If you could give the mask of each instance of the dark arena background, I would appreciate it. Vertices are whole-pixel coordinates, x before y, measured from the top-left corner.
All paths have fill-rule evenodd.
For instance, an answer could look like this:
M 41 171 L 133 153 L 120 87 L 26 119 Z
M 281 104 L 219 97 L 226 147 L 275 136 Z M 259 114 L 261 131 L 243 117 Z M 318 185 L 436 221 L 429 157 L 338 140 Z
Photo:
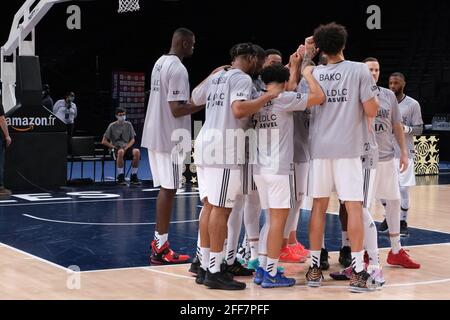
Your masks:
M 151 266 L 149 262 L 149 244 L 152 239 L 156 222 L 156 200 L 160 189 L 154 187 L 146 149 L 142 148 L 139 172 L 140 186 L 117 186 L 115 159 L 106 158 L 101 150 L 94 164 L 88 159 L 73 159 L 63 137 L 54 132 L 55 144 L 47 142 L 44 132 L 38 138 L 27 140 L 27 133 L 10 131 L 14 142 L 6 152 L 5 178 L 12 195 L 0 198 L 0 299 L 94 299 L 194 300 L 407 300 L 450 299 L 450 10 L 449 1 L 381 1 L 369 0 L 327 1 L 234 1 L 140 0 L 140 11 L 118 14 L 118 0 L 72 1 L 55 4 L 35 28 L 35 55 L 39 57 L 41 83 L 49 85 L 54 103 L 70 91 L 75 93 L 78 115 L 75 121 L 74 136 L 88 138 L 97 148 L 109 123 L 115 120 L 115 110 L 120 104 L 117 79 L 121 76 L 139 79 L 139 101 L 126 111 L 137 132 L 135 147 L 139 148 L 151 85 L 151 71 L 157 59 L 168 52 L 173 31 L 182 26 L 195 32 L 195 48 L 193 56 L 182 61 L 188 70 L 191 90 L 217 67 L 229 63 L 229 50 L 235 43 L 252 42 L 266 49 L 275 48 L 283 53 L 283 63 L 287 64 L 290 56 L 319 25 L 334 21 L 346 26 L 349 36 L 344 54 L 347 60 L 360 61 L 368 57 L 377 57 L 381 66 L 380 86 L 388 88 L 389 74 L 400 72 L 406 76 L 406 94 L 420 102 L 425 129 L 422 135 L 416 137 L 416 168 L 417 186 L 411 188 L 409 237 L 402 237 L 402 244 L 423 265 L 419 271 L 391 267 L 385 263 L 390 244 L 388 235 L 380 233 L 378 239 L 386 284 L 381 290 L 362 295 L 355 295 L 347 291 L 344 283 L 332 280 L 326 272 L 323 288 L 315 290 L 305 286 L 305 274 L 310 262 L 283 264 L 287 272 L 298 280 L 295 288 L 264 290 L 254 285 L 251 278 L 243 278 L 248 288 L 240 292 L 209 290 L 194 283 L 195 278 L 188 271 L 190 264 Z M 195 255 L 199 214 L 201 209 L 194 166 L 187 166 L 184 178 L 188 184 L 177 192 L 169 238 L 174 251 Z M 328 209 L 325 241 L 330 257 L 330 272 L 340 270 L 338 259 L 341 242 L 338 200 L 334 196 Z M 0 13 L 0 45 L 7 42 L 14 15 L 25 1 L 8 0 L 2 2 Z M 304 204 L 297 234 L 298 240 L 308 248 L 308 226 L 311 202 Z M 368 23 L 372 14 L 367 9 L 374 4 L 381 9 L 380 28 L 371 29 Z M 372 211 L 378 229 L 383 219 L 383 206 L 377 202 Z M 193 121 L 204 121 L 204 111 L 192 116 Z M 131 167 L 129 160 L 124 166 L 128 183 Z M 65 159 L 61 166 L 54 161 L 61 153 Z M 33 159 L 44 158 L 39 166 L 33 166 Z M 182 312 L 178 305 L 173 318 Z

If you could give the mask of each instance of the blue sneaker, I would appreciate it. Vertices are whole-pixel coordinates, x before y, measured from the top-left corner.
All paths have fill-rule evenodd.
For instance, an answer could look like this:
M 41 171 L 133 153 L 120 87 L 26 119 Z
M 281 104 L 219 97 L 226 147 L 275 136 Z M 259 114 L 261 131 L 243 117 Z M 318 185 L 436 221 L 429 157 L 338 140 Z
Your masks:
M 255 270 L 256 271 L 259 267 L 259 259 L 253 259 L 255 260 L 250 260 L 247 265 L 247 268 L 251 270 Z M 284 273 L 285 269 L 284 267 L 278 266 L 277 269 L 278 272 Z
M 288 287 L 294 286 L 296 282 L 296 280 L 292 278 L 288 278 L 283 274 L 279 272 L 275 275 L 275 277 L 270 276 L 270 274 L 266 272 L 265 271 L 263 282 L 261 283 L 261 287 L 264 288 Z
M 253 282 L 258 285 L 262 285 L 261 284 L 263 281 L 265 271 L 260 267 L 259 266 L 256 270 L 255 275 Z

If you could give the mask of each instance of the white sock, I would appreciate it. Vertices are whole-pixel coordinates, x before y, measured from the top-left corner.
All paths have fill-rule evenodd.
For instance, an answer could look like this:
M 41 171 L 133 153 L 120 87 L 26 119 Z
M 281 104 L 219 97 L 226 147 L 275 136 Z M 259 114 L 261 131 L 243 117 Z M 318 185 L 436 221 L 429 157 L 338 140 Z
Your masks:
M 354 272 L 358 273 L 364 270 L 364 260 L 363 262 L 364 251 L 359 251 L 361 252 L 353 252 L 351 253 L 352 257 L 352 268 L 356 271 Z
M 209 266 L 208 268 L 210 273 L 216 273 L 220 272 L 220 268 L 223 260 L 223 253 L 221 252 L 210 252 Z
M 392 253 L 394 254 L 398 254 L 401 249 L 401 247 L 400 236 L 398 235 L 399 236 L 391 237 L 390 238 Z
M 265 271 L 269 273 L 269 275 L 273 277 L 276 276 L 277 273 L 278 259 L 274 259 L 267 257 L 267 264 L 265 270 Z
M 200 248 L 199 261 L 200 259 L 201 264 L 201 268 L 206 271 L 207 271 L 210 261 L 210 248 Z
M 375 224 L 369 211 L 367 208 L 363 208 L 363 214 L 364 236 L 364 246 L 369 256 L 370 265 L 379 265 L 378 244 L 377 239 L 378 241 L 377 230 Z
M 267 256 L 265 255 L 259 255 L 258 259 L 259 261 L 259 267 L 263 268 L 265 270 L 267 263 Z
M 386 203 L 386 220 L 388 225 L 389 233 L 392 234 L 399 234 L 400 232 L 400 200 L 388 200 Z
M 161 235 L 156 231 L 155 230 L 155 234 L 154 238 L 156 242 L 157 248 L 158 250 L 166 243 L 168 239 L 168 233 Z
M 311 259 L 311 261 L 310 266 L 312 267 L 317 266 L 315 267 L 320 267 L 320 256 L 321 252 L 320 250 L 318 251 L 310 251 Z
M 346 231 L 342 231 L 342 240 L 341 238 L 342 243 L 341 247 L 343 248 L 344 247 L 348 247 L 350 246 L 347 232 Z
M 124 174 L 124 168 L 117 168 L 117 171 L 118 175 L 123 174 Z
M 136 168 L 132 167 L 131 172 L 133 174 L 137 174 L 138 170 L 138 168 Z
M 253 241 L 251 241 L 249 242 L 250 248 L 251 256 L 250 260 L 253 260 L 258 258 L 259 241 L 257 240 Z

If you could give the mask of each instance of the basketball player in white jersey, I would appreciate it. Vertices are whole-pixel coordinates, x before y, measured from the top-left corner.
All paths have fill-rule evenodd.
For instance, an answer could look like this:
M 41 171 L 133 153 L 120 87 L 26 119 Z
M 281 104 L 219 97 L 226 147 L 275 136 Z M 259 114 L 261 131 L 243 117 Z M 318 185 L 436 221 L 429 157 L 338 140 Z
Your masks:
M 243 132 L 249 117 L 258 111 L 268 102 L 279 95 L 281 90 L 276 88 L 251 101 L 252 81 L 249 75 L 255 71 L 257 59 L 254 46 L 250 43 L 243 43 L 234 46 L 230 52 L 233 67 L 227 71 L 224 70 L 210 77 L 200 86 L 193 91 L 193 102 L 198 105 L 206 104 L 206 113 L 205 122 L 196 140 L 194 157 L 197 168 L 200 197 L 204 205 L 200 219 L 200 238 L 201 242 L 200 259 L 202 266 L 197 275 L 199 281 L 204 274 L 204 280 L 196 283 L 202 283 L 210 288 L 228 290 L 241 290 L 246 288 L 245 283 L 235 281 L 230 274 L 220 267 L 224 258 L 223 251 L 224 241 L 227 235 L 227 221 L 237 197 L 242 193 L 242 166 L 245 162 L 245 139 L 236 145 L 234 136 Z M 210 262 L 206 268 L 206 261 Z
M 404 91 L 406 84 L 405 76 L 398 72 L 391 75 L 389 79 L 389 87 L 395 94 L 399 104 L 404 132 L 408 151 L 408 156 L 410 160 L 410 164 L 405 172 L 399 174 L 399 178 L 401 198 L 401 235 L 408 235 L 407 217 L 410 206 L 409 193 L 409 187 L 416 185 L 414 166 L 415 151 L 414 144 L 414 135 L 421 135 L 423 131 L 423 123 L 420 104 L 414 99 L 404 94 Z M 380 231 L 385 232 L 387 228 L 386 219 L 381 226 Z M 400 152 L 397 146 L 395 156 L 397 163 L 399 160 Z
M 181 185 L 182 167 L 185 155 L 180 150 L 180 142 L 172 141 L 171 137 L 175 130 L 183 129 L 190 133 L 191 125 L 191 114 L 203 109 L 203 106 L 195 106 L 189 103 L 190 94 L 188 73 L 182 62 L 184 58 L 189 57 L 193 54 L 195 39 L 193 32 L 184 28 L 179 28 L 173 33 L 171 49 L 168 54 L 164 55 L 158 59 L 153 68 L 151 80 L 151 91 L 144 126 L 142 141 L 142 146 L 148 149 L 150 165 L 153 178 L 154 186 L 160 186 L 157 202 L 157 215 L 154 239 L 151 244 L 151 264 L 160 264 L 184 263 L 189 259 L 189 255 L 179 255 L 171 250 L 168 241 L 168 234 L 174 198 L 177 190 Z
M 243 266 L 244 263 L 237 260 L 238 244 L 244 219 L 245 231 L 243 244 L 248 243 L 248 249 L 251 259 L 252 255 L 257 259 L 259 238 L 259 222 L 261 207 L 259 197 L 253 177 L 254 159 L 249 159 L 256 154 L 256 150 L 250 150 L 250 146 L 256 146 L 256 141 L 245 140 L 245 162 L 242 168 L 243 172 L 242 179 L 242 193 L 237 198 L 228 222 L 228 233 L 226 243 L 226 250 L 225 254 L 227 267 L 226 270 L 236 276 L 249 276 L 253 275 L 254 268 L 247 268 Z M 256 67 L 251 76 L 253 85 L 252 90 L 251 99 L 257 99 L 265 88 L 264 84 L 260 78 L 260 73 L 263 68 L 266 58 L 266 53 L 263 48 L 257 45 L 253 44 L 256 55 Z M 243 130 L 254 129 L 253 116 L 250 116 Z M 253 138 L 249 135 L 248 139 Z
M 255 116 L 258 140 L 258 164 L 254 179 L 257 185 L 262 208 L 270 211 L 269 222 L 270 226 L 267 239 L 267 257 L 260 256 L 260 265 L 255 276 L 254 282 L 265 288 L 282 287 L 295 285 L 295 279 L 286 278 L 283 273 L 277 270 L 280 252 L 284 235 L 285 227 L 288 216 L 295 203 L 294 174 L 294 152 L 293 148 L 294 142 L 294 121 L 293 117 L 294 111 L 302 111 L 309 107 L 322 103 L 325 97 L 318 83 L 312 76 L 312 67 L 307 67 L 304 71 L 304 76 L 310 88 L 309 93 L 304 95 L 296 92 L 284 92 L 278 97 L 272 100 Z M 264 69 L 261 76 L 269 91 L 273 86 L 285 89 L 290 77 L 289 71 L 285 66 L 275 64 Z
M 335 23 L 331 23 L 317 28 L 314 33 L 314 39 L 316 46 L 328 57 L 328 65 L 314 68 L 313 75 L 320 84 L 326 95 L 326 101 L 321 107 L 313 109 L 313 122 L 310 129 L 311 137 L 311 159 L 308 193 L 314 200 L 310 223 L 311 265 L 306 275 L 307 285 L 313 287 L 321 286 L 322 274 L 320 267 L 320 256 L 323 238 L 326 211 L 328 207 L 329 199 L 334 187 L 339 197 L 344 202 L 348 212 L 348 231 L 352 253 L 352 266 L 353 271 L 350 282 L 350 291 L 355 292 L 368 291 L 373 289 L 368 284 L 370 276 L 364 269 L 363 254 L 364 229 L 362 217 L 363 187 L 363 174 L 361 158 L 363 151 L 363 144 L 362 135 L 365 117 L 372 118 L 376 116 L 379 105 L 377 97 L 378 89 L 366 65 L 345 60 L 343 52 L 346 44 L 347 34 L 346 28 Z
M 389 235 L 391 243 L 391 250 L 388 255 L 387 264 L 401 266 L 405 268 L 420 268 L 419 264 L 415 263 L 401 246 L 400 239 L 400 194 L 398 182 L 398 170 L 401 174 L 406 171 L 409 164 L 400 112 L 396 97 L 389 89 L 379 87 L 380 91 L 379 95 L 380 107 L 374 125 L 377 147 L 379 154 L 379 159 L 376 165 L 376 170 L 369 173 L 371 181 L 366 184 L 365 193 L 367 195 L 364 207 L 365 247 L 368 254 L 367 268 L 376 284 L 382 285 L 384 281 L 379 260 L 376 229 L 369 211 L 372 198 L 385 199 L 386 203 L 386 216 L 389 227 Z M 376 58 L 368 58 L 363 61 L 369 68 L 375 81 L 378 82 L 380 73 L 380 64 Z M 332 278 L 339 280 L 349 277 L 351 270 L 347 269 L 338 273 L 330 274 Z M 394 160 L 396 140 L 400 153 L 399 168 Z

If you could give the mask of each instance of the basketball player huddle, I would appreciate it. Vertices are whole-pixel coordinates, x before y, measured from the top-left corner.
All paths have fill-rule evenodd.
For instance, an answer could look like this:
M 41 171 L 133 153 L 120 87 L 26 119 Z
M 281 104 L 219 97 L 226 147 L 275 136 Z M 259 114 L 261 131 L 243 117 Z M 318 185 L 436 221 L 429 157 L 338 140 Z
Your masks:
M 296 281 L 285 273 L 279 262 L 304 262 L 310 257 L 310 266 L 305 276 L 308 287 L 320 287 L 324 278 L 323 271 L 329 268 L 324 242 L 325 219 L 331 193 L 336 192 L 341 203 L 342 245 L 339 260 L 345 269 L 329 274 L 333 279 L 349 281 L 349 290 L 353 292 L 371 291 L 382 287 L 385 282 L 378 253 L 377 231 L 369 210 L 373 198 L 385 203 L 386 218 L 384 223 L 392 244 L 386 263 L 407 268 L 420 268 L 400 246 L 401 223 L 406 233 L 406 217 L 401 217 L 401 209 L 407 213 L 407 186 L 415 185 L 413 135 L 421 134 L 422 122 L 418 102 L 404 95 L 405 77 L 397 72 L 390 77 L 390 90 L 376 86 L 381 69 L 378 60 L 370 57 L 362 63 L 345 60 L 343 52 L 348 36 L 344 26 L 331 23 L 318 27 L 290 58 L 287 66 L 282 65 L 281 53 L 276 50 L 265 50 L 252 43 L 237 44 L 230 50 L 231 64 L 218 68 L 189 94 L 188 76 L 181 59 L 192 54 L 195 39 L 193 33 L 186 29 L 175 30 L 170 54 L 159 58 L 152 73 L 152 88 L 144 130 L 143 146 L 148 148 L 155 186 L 161 186 L 157 207 L 157 226 L 151 248 L 151 262 L 158 264 L 186 262 L 190 257 L 172 252 L 168 242 L 168 223 L 174 195 L 182 180 L 179 166 L 186 152 L 179 141 L 171 141 L 173 130 L 190 130 L 190 114 L 205 108 L 205 122 L 195 141 L 194 160 L 197 170 L 199 193 L 203 205 L 200 215 L 197 253 L 189 271 L 196 273 L 196 283 L 213 289 L 243 290 L 247 284 L 235 280 L 233 276 L 253 276 L 253 282 L 263 288 L 295 286 Z M 296 236 L 302 201 L 307 195 L 313 199 L 309 230 L 309 251 L 297 241 Z M 245 227 L 244 248 L 237 250 L 242 223 Z M 262 209 L 265 214 L 264 225 L 259 226 Z M 318 53 L 319 66 L 312 61 Z

